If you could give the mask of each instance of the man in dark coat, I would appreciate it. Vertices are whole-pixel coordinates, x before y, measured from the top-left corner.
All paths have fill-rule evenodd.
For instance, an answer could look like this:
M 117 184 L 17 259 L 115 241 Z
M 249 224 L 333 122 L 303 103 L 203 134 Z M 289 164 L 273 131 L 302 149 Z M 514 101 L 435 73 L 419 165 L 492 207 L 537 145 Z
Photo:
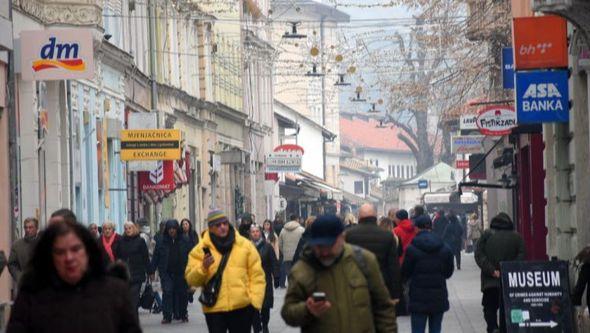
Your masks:
M 24 230 L 25 234 L 24 237 L 13 243 L 10 253 L 8 263 L 8 269 L 14 280 L 18 283 L 23 272 L 31 257 L 38 239 L 38 219 L 31 217 L 24 220 Z
M 440 209 L 441 210 L 438 210 L 432 222 L 432 232 L 433 232 L 440 237 L 442 237 L 444 232 L 444 231 L 449 223 L 449 222 L 445 214 L 444 210 Z
M 187 302 L 188 298 L 188 286 L 184 278 L 184 274 L 188 259 L 188 255 L 191 249 L 189 243 L 183 240 L 180 236 L 180 227 L 178 221 L 173 219 L 166 222 L 164 233 L 161 239 L 157 244 L 151 262 L 150 272 L 153 274 L 157 268 L 160 276 L 163 295 L 163 317 L 162 324 L 169 324 L 173 318 L 184 322 L 188 322 Z
M 399 261 L 397 250 L 398 245 L 394 237 L 392 232 L 388 232 L 380 228 L 377 224 L 377 214 L 373 205 L 369 204 L 363 204 L 359 210 L 359 224 L 347 230 L 345 234 L 345 239 L 347 243 L 354 244 L 372 252 L 377 258 L 384 281 L 388 289 L 391 299 L 397 304 L 401 296 L 401 279 Z
M 525 247 L 523 239 L 518 233 L 514 231 L 514 225 L 508 215 L 504 213 L 500 213 L 491 220 L 490 229 L 486 230 L 478 242 L 475 254 L 475 259 L 478 265 L 481 269 L 481 289 L 483 293 L 482 304 L 483 306 L 484 318 L 487 324 L 487 332 L 495 332 L 498 328 L 498 317 L 497 313 L 500 309 L 500 319 L 499 323 L 501 332 L 506 332 L 506 328 L 504 319 L 504 312 L 500 279 L 500 262 L 505 261 L 516 261 L 525 259 Z
M 402 267 L 402 276 L 410 281 L 409 304 L 409 310 L 411 314 L 411 320 L 412 332 L 425 332 L 426 323 L 429 322 L 429 333 L 441 333 L 443 314 L 449 310 L 448 294 L 446 281 L 453 273 L 453 257 L 451 251 L 437 235 L 430 231 L 432 223 L 428 216 L 423 215 L 416 218 L 414 222 L 419 231 L 408 248 Z
M 447 218 L 449 222 L 443 232 L 442 237 L 443 241 L 448 245 L 452 252 L 456 262 L 456 267 L 459 271 L 461 268 L 461 251 L 463 239 L 463 235 L 464 231 L 456 215 L 451 211 Z
M 269 333 L 268 325 L 270 320 L 270 309 L 274 306 L 273 285 L 273 273 L 276 263 L 276 256 L 272 247 L 264 238 L 260 226 L 253 224 L 250 229 L 250 238 L 261 257 L 261 262 L 265 275 L 266 284 L 263 304 L 260 312 L 255 314 L 252 326 L 255 333 Z

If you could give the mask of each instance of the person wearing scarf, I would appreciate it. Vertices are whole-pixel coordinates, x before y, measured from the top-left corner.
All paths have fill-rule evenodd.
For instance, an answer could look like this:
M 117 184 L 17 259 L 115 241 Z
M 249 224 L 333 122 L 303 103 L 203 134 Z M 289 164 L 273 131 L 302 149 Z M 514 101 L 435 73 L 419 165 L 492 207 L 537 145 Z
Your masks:
M 103 252 L 105 263 L 111 263 L 115 261 L 114 250 L 120 240 L 120 236 L 115 231 L 115 227 L 113 223 L 107 220 L 102 227 L 103 231 L 101 236 L 99 240 L 99 245 Z
M 186 280 L 191 287 L 203 287 L 216 273 L 224 255 L 229 255 L 226 266 L 221 275 L 221 283 L 215 304 L 211 306 L 202 305 L 208 328 L 210 332 L 225 332 L 229 331 L 233 333 L 250 332 L 254 317 L 258 315 L 263 306 L 265 295 L 265 273 L 262 268 L 260 255 L 252 242 L 241 235 L 231 226 L 225 214 L 219 210 L 213 210 L 207 215 L 208 229 L 203 233 L 201 241 L 190 253 L 185 273 Z

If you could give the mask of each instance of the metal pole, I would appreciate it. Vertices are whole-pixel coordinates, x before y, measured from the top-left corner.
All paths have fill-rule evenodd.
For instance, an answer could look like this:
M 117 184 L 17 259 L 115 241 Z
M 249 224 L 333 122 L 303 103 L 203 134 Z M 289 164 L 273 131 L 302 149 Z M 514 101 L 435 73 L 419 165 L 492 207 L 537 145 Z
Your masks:
M 148 0 L 149 20 L 149 41 L 150 63 L 151 94 L 151 111 L 157 113 L 157 128 L 160 128 L 160 116 L 158 112 L 157 103 L 157 98 L 158 90 L 157 92 L 156 61 L 156 29 L 155 25 L 156 13 L 155 6 L 157 0 Z
M 321 125 L 324 126 L 326 125 L 326 114 L 325 91 L 325 74 L 321 78 L 321 100 L 322 114 Z M 320 47 L 321 53 L 320 58 L 322 66 L 324 63 L 324 16 L 322 16 L 320 23 Z M 327 180 L 327 153 L 326 149 L 327 149 L 326 139 L 322 138 L 323 152 L 323 175 L 324 180 Z

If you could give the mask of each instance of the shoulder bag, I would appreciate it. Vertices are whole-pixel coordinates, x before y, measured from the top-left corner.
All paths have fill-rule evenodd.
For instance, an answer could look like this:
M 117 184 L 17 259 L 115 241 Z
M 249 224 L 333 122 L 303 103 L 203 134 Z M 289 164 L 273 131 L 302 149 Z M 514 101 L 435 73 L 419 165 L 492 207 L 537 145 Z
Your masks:
M 227 264 L 227 262 L 231 253 L 231 248 L 230 251 L 223 255 L 219 266 L 216 272 L 212 278 L 208 281 L 202 289 L 201 295 L 199 297 L 199 302 L 204 305 L 208 307 L 213 307 L 216 303 L 219 292 L 221 285 L 223 272 Z

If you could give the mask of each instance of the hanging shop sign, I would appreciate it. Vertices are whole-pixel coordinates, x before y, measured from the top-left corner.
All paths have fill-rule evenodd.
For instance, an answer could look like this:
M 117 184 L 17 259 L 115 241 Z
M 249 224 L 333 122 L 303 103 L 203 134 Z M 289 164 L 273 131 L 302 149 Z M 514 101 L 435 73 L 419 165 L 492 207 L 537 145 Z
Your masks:
M 150 171 L 143 171 L 138 173 L 139 179 L 139 187 L 141 191 L 173 191 L 176 187 L 174 167 L 174 161 L 158 161 L 156 168 Z
M 291 172 L 296 173 L 301 172 L 302 158 L 302 154 L 298 151 L 292 151 L 288 152 L 274 152 L 268 155 L 266 159 L 266 173 L 279 172 Z
M 484 153 L 484 147 L 483 143 L 486 136 L 480 135 L 468 135 L 466 136 L 453 136 L 451 141 L 452 153 L 457 154 L 469 154 Z
M 487 179 L 486 168 L 485 158 L 485 154 L 481 153 L 476 154 L 471 154 L 468 161 L 470 170 L 469 177 L 472 180 L 483 180 Z
M 456 160 L 456 169 L 469 169 L 469 160 Z
M 573 323 L 568 272 L 568 263 L 564 261 L 539 261 L 535 262 L 500 262 L 503 299 L 505 310 L 505 317 L 507 332 L 574 332 Z
M 476 124 L 479 129 L 481 134 L 489 136 L 500 136 L 510 134 L 512 128 L 516 127 L 516 114 L 513 107 L 509 106 L 489 106 L 480 110 L 479 113 Z
M 139 160 L 179 160 L 181 157 L 181 146 L 180 148 L 181 132 L 177 129 L 152 129 L 148 130 L 121 130 L 121 148 L 120 155 L 122 161 Z
M 513 48 L 509 47 L 505 47 L 502 51 L 502 73 L 503 89 L 514 89 L 514 67 L 513 52 Z
M 427 189 L 429 186 L 429 181 L 425 179 L 420 179 L 418 182 L 418 188 L 421 189 Z
M 567 43 L 567 24 L 565 19 L 557 16 L 547 16 L 513 18 L 514 61 L 516 70 L 554 68 L 564 68 L 568 66 Z
M 518 124 L 530 124 L 548 122 L 569 122 L 569 103 L 568 70 L 555 70 L 553 71 L 538 71 L 516 72 L 516 103 Z
M 473 114 L 475 115 L 462 115 L 460 118 L 460 130 L 468 130 L 466 131 L 473 130 L 477 130 L 478 128 L 476 123 L 477 117 L 479 115 Z
M 52 80 L 75 79 L 92 79 L 94 75 L 93 43 L 92 30 L 88 29 L 57 29 L 30 31 L 22 31 L 20 35 L 21 39 L 21 72 L 23 80 Z

